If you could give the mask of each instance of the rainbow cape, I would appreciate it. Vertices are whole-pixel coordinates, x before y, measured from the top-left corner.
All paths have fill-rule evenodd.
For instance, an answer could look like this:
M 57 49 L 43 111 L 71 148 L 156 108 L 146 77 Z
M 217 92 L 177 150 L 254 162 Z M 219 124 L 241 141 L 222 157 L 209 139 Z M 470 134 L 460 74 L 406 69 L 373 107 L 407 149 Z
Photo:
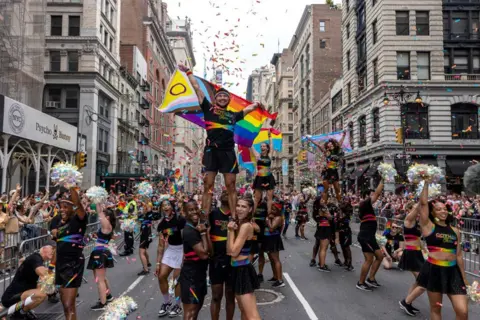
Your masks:
M 309 138 L 314 141 L 322 143 L 327 141 L 331 139 L 336 139 L 334 140 L 340 141 L 342 137 L 343 131 L 338 131 L 340 132 L 331 132 L 331 133 L 312 136 Z M 346 152 L 351 152 L 352 150 L 350 142 L 350 136 L 348 133 L 345 138 L 341 147 Z M 302 141 L 306 141 L 306 137 L 302 137 Z
M 186 74 L 177 69 L 170 79 L 162 104 L 158 107 L 159 111 L 166 113 L 174 113 L 193 123 L 205 128 L 204 116 L 201 110 L 197 96 Z M 266 119 L 276 119 L 277 113 L 271 114 L 264 110 L 258 108 L 245 117 L 244 120 L 237 122 L 234 129 L 234 137 L 235 143 L 242 146 L 251 147 L 263 124 Z M 214 93 L 221 87 L 196 76 L 197 82 L 209 102 L 214 101 Z M 231 93 L 231 101 L 227 109 L 234 112 L 239 112 L 252 103 Z

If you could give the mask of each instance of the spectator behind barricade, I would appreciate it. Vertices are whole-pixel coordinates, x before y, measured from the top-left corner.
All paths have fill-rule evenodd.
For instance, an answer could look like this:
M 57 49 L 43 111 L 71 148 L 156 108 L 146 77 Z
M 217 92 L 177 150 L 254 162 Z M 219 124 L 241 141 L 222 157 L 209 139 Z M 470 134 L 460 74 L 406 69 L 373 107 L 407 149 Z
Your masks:
M 31 203 L 35 201 L 33 197 L 29 197 L 22 202 L 17 205 L 17 209 L 16 213 L 19 221 L 19 225 L 21 228 L 21 240 L 24 240 L 40 236 L 42 227 L 41 225 L 35 225 L 35 217 L 41 206 L 43 202 L 48 199 L 48 192 L 46 192 L 45 196 L 39 201 L 34 205 Z

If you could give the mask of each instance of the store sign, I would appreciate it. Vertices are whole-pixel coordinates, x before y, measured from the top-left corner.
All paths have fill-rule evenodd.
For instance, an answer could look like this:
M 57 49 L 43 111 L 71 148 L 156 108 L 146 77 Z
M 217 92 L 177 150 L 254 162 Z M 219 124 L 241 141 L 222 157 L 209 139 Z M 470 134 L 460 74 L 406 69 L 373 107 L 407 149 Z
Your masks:
M 0 113 L 3 117 L 3 121 L 0 122 L 2 126 L 2 132 L 26 139 L 42 143 L 70 151 L 77 151 L 77 128 L 67 123 L 33 108 L 27 106 L 5 96 L 0 96 L 0 101 L 3 101 L 3 105 L 0 105 L 3 109 Z

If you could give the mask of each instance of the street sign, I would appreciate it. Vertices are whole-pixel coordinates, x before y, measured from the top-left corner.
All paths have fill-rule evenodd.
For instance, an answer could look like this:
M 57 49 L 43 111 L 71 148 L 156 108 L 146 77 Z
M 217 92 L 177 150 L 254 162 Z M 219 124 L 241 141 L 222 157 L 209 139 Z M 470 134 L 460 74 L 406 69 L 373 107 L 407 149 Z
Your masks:
M 404 154 L 397 154 L 396 157 L 398 159 L 405 159 L 403 158 L 408 159 L 412 158 L 410 157 L 412 156 L 408 154 L 402 155 Z

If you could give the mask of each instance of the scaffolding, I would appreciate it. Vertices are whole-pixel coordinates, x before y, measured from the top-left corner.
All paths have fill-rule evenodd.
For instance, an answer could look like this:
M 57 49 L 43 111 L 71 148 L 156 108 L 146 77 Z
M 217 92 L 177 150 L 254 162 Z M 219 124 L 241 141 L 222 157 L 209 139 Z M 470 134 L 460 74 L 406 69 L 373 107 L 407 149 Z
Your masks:
M 7 96 L 36 109 L 41 110 L 42 97 L 44 84 L 45 33 L 46 15 L 46 0 L 0 0 L 0 94 Z

